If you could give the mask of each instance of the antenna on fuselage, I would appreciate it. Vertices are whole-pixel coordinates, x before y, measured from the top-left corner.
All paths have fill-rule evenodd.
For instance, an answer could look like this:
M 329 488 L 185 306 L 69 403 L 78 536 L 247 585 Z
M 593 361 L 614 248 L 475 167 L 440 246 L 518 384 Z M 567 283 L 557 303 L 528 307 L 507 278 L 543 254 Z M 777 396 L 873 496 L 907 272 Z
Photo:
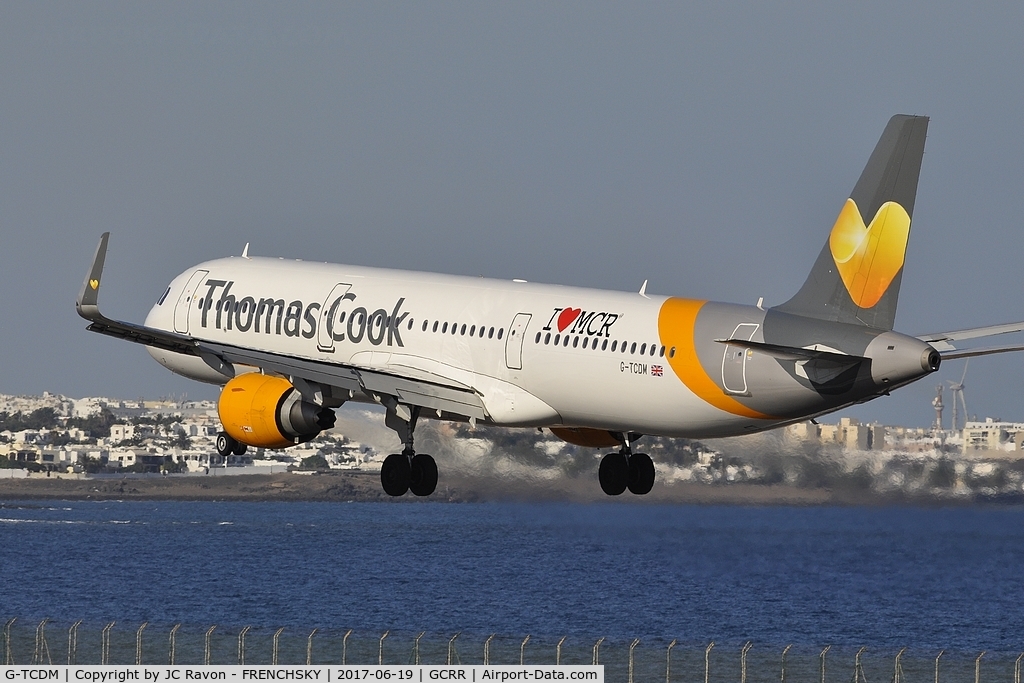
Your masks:
M 646 289 L 648 284 L 648 280 L 645 279 L 638 293 L 642 296 L 646 298 L 648 298 L 646 294 Z
M 250 244 L 248 241 L 243 249 L 242 255 L 241 253 L 242 258 L 249 259 L 250 259 L 249 255 L 248 254 Z

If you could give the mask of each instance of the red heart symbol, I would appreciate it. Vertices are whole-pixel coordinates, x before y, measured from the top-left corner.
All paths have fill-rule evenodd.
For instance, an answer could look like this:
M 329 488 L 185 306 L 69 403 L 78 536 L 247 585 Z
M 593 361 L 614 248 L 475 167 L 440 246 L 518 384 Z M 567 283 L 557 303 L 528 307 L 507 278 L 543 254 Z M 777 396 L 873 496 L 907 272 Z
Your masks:
M 577 308 L 564 308 L 558 316 L 557 323 L 558 331 L 562 332 L 578 318 L 581 313 L 581 309 Z

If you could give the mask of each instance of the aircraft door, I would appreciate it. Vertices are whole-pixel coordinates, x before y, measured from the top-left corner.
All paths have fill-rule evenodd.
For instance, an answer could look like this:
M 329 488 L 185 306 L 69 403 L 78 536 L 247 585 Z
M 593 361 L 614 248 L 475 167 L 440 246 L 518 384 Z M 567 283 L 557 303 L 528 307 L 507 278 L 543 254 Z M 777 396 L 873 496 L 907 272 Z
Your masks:
M 202 280 L 208 275 L 208 271 L 204 270 L 197 270 L 192 275 L 187 282 L 180 294 L 174 310 L 174 328 L 177 333 L 184 334 L 189 334 L 189 319 L 193 306 L 192 302 L 200 299 L 195 294 Z
M 748 357 L 753 353 L 748 349 L 730 345 L 726 345 L 724 353 L 722 368 L 722 375 L 723 387 L 727 393 L 742 395 L 747 394 L 747 385 L 745 375 L 745 367 Z M 749 341 L 754 335 L 760 324 L 748 323 L 740 323 L 735 329 L 730 338 L 733 339 Z
M 334 286 L 325 300 L 321 309 L 318 325 L 318 351 L 333 353 L 335 338 L 341 334 L 333 328 L 339 322 L 338 310 L 340 303 L 347 298 L 355 298 L 347 293 L 352 288 L 350 284 L 339 283 Z
M 520 313 L 515 316 L 510 326 L 506 338 L 506 364 L 509 369 L 519 370 L 522 369 L 522 350 L 526 333 L 526 329 L 533 315 L 526 313 Z

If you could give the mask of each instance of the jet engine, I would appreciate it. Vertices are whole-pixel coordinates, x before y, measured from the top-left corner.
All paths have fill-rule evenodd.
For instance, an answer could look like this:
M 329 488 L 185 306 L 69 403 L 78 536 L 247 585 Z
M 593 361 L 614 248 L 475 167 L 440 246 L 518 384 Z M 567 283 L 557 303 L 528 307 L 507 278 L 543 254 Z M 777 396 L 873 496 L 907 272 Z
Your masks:
M 284 378 L 256 373 L 246 373 L 233 378 L 223 387 L 218 403 L 218 413 L 225 432 L 240 443 L 256 447 L 279 449 L 310 440 L 324 430 L 334 426 L 336 417 L 332 410 L 302 399 L 300 392 Z

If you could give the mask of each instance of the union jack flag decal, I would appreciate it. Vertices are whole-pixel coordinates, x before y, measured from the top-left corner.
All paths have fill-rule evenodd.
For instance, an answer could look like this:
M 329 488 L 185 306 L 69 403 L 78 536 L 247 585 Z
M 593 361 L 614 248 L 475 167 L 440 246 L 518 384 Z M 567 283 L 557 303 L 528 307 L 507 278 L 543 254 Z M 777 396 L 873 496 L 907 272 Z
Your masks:
M 658 377 L 663 376 L 663 366 L 659 365 L 651 365 L 651 372 L 652 376 L 656 376 Z

